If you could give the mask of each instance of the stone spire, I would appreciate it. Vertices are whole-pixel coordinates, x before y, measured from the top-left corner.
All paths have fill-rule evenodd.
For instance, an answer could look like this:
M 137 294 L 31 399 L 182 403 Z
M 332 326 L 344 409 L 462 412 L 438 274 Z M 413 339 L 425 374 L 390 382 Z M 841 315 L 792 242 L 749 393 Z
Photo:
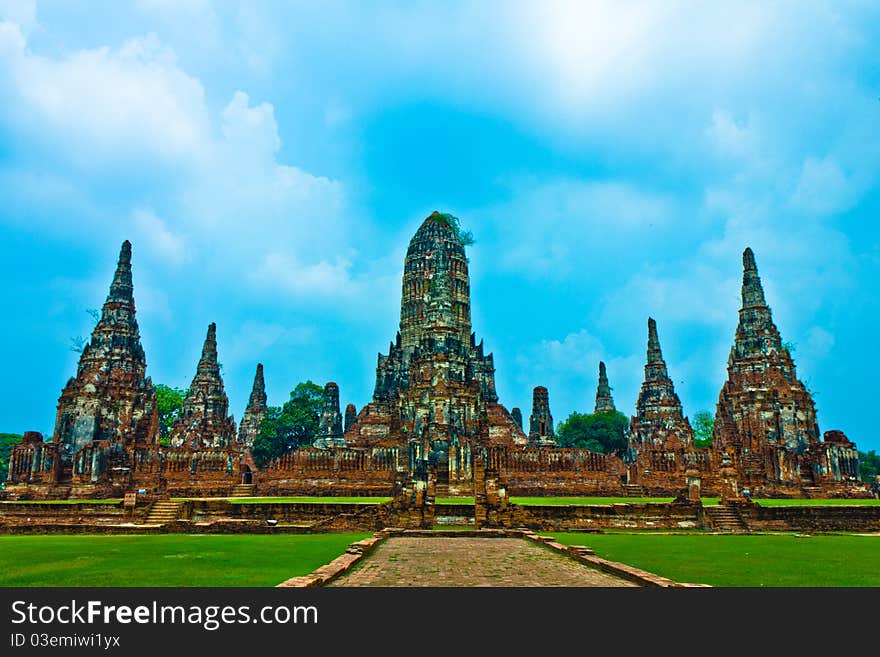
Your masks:
M 655 319 L 648 317 L 648 334 L 647 357 L 645 369 L 646 381 L 660 381 L 664 379 L 668 379 L 666 364 L 663 358 L 657 331 L 656 323 Z
M 713 437 L 713 445 L 745 450 L 751 455 L 745 476 L 748 481 L 765 478 L 800 480 L 794 468 L 779 470 L 780 456 L 769 453 L 768 448 L 778 447 L 794 454 L 802 454 L 809 446 L 819 443 L 819 431 L 813 399 L 797 376 L 795 365 L 788 349 L 784 347 L 765 297 L 752 249 L 746 247 L 743 256 L 742 306 L 732 348 L 728 360 L 728 379 L 720 391 Z M 763 472 L 756 469 L 761 457 L 766 460 Z
M 739 312 L 739 321 L 731 358 L 767 357 L 772 353 L 779 353 L 783 350 L 779 332 L 772 319 L 772 313 L 765 300 L 763 288 L 758 273 L 754 255 L 750 248 L 746 248 L 743 255 L 742 307 Z
M 424 337 L 431 335 L 437 337 L 451 334 L 463 342 L 467 341 L 471 331 L 469 281 L 467 262 L 463 246 L 452 217 L 435 211 L 426 218 L 410 242 L 404 266 L 400 323 L 401 342 L 404 349 L 414 347 Z
M 208 327 L 206 338 L 204 342 L 200 359 L 197 368 L 197 377 L 220 379 L 220 371 L 217 352 L 216 331 L 216 323 L 211 323 Z
M 538 386 L 533 389 L 532 412 L 530 418 L 529 443 L 540 446 L 556 446 L 552 415 L 550 414 L 549 400 L 549 394 L 547 388 L 542 386 Z
M 344 431 L 347 432 L 351 426 L 357 422 L 357 411 L 355 405 L 352 403 L 348 403 L 345 409 L 344 422 Z
M 195 376 L 185 397 L 180 414 L 172 429 L 170 438 L 172 446 L 205 447 L 226 447 L 235 440 L 236 433 L 234 419 L 228 412 L 229 404 L 221 376 L 217 353 L 216 324 L 210 323 Z
M 517 426 L 521 429 L 523 428 L 523 418 L 521 410 L 518 406 L 511 409 L 511 415 L 513 419 Z
M 62 456 L 66 462 L 85 444 L 97 440 L 131 444 L 151 444 L 156 441 L 158 426 L 155 391 L 151 382 L 146 376 L 146 359 L 140 340 L 133 295 L 130 241 L 122 244 L 115 273 L 98 322 L 93 330 L 90 340 L 81 353 L 76 376 L 68 381 L 59 400 L 54 436 L 54 441 L 63 443 Z
M 343 437 L 343 418 L 340 412 L 339 389 L 335 382 L 328 382 L 324 387 L 322 399 L 322 406 L 317 436 L 314 442 L 314 447 L 324 447 L 345 446 L 346 442 Z
M 677 447 L 689 448 L 693 443 L 693 432 L 687 419 L 683 415 L 682 407 L 672 381 L 668 375 L 666 363 L 663 359 L 655 319 L 648 318 L 648 335 L 645 376 L 636 405 L 636 415 L 630 419 L 630 439 L 639 446 L 658 447 L 669 449 Z
M 351 447 L 405 447 L 416 439 L 438 454 L 447 453 L 455 444 L 476 443 L 495 446 L 527 443 L 527 437 L 511 419 L 509 412 L 499 404 L 494 378 L 495 372 L 494 359 L 471 330 L 468 263 L 457 219 L 451 215 L 434 212 L 422 222 L 409 244 L 403 267 L 399 332 L 389 344 L 387 355 L 378 353 L 373 400 L 358 413 L 357 420 L 344 435 Z M 437 456 L 442 467 L 449 462 Z
M 753 251 L 748 246 L 743 253 L 743 272 L 742 295 L 743 308 L 754 307 L 766 307 L 766 303 L 763 289 L 757 268 Z
M 244 445 L 251 446 L 259 431 L 259 427 L 268 409 L 263 370 L 263 366 L 260 362 L 257 367 L 250 397 L 239 427 L 238 442 Z
M 595 404 L 594 413 L 612 412 L 616 411 L 611 392 L 611 388 L 608 380 L 605 363 L 600 360 L 599 367 L 599 376 Z

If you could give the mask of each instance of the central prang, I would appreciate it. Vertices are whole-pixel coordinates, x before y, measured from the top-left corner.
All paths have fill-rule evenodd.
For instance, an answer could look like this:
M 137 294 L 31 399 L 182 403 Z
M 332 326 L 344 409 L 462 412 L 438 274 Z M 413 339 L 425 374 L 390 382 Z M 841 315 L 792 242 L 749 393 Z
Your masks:
M 389 347 L 388 355 L 379 354 L 373 398 L 344 436 L 350 446 L 409 446 L 411 460 L 428 459 L 437 469 L 439 485 L 448 479 L 470 479 L 472 447 L 523 444 L 529 440 L 507 410 L 499 404 L 494 381 L 494 363 L 492 354 L 484 354 L 483 343 L 476 344 L 475 334 L 471 332 L 468 263 L 457 220 L 453 216 L 433 212 L 422 224 L 410 242 L 404 265 L 399 333 Z

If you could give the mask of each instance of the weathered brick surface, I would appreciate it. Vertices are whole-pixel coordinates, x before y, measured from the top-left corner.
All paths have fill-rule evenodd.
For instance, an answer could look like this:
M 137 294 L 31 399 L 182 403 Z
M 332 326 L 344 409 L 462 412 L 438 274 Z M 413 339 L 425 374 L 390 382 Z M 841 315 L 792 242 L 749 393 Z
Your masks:
M 742 486 L 750 489 L 753 495 L 787 494 L 791 489 L 821 487 L 824 483 L 857 478 L 855 447 L 847 443 L 821 442 L 813 399 L 797 375 L 795 365 L 788 348 L 784 346 L 765 299 L 753 252 L 747 248 L 743 255 L 742 307 L 728 362 L 728 378 L 719 395 L 713 439 L 713 446 L 732 453 Z
M 171 432 L 171 445 L 177 447 L 202 448 L 200 447 L 223 448 L 232 445 L 236 438 L 236 429 L 234 419 L 229 413 L 229 404 L 220 372 L 217 350 L 216 324 L 211 323 L 208 328 L 206 337 L 195 375 L 185 397 L 180 413 Z
M 379 546 L 359 567 L 332 582 L 330 586 L 478 586 L 599 586 L 606 587 L 633 586 L 632 582 L 586 566 L 562 554 L 558 554 L 520 538 L 446 537 L 425 537 L 404 536 L 390 538 Z
M 210 325 L 197 370 L 172 437 L 172 448 L 156 445 L 157 421 L 155 399 L 134 315 L 130 243 L 124 242 L 109 295 L 77 371 L 61 394 L 54 436 L 49 443 L 33 431 L 11 452 L 6 499 L 118 497 L 137 488 L 168 496 L 225 496 L 240 484 L 253 484 L 257 495 L 397 495 L 396 482 L 424 466 L 430 469 L 438 496 L 475 494 L 474 462 L 479 456 L 504 481 L 507 495 L 670 496 L 685 498 L 698 479 L 703 495 L 719 495 L 731 476 L 721 477 L 723 453 L 730 455 L 738 490 L 748 489 L 753 497 L 868 497 L 867 487 L 858 482 L 857 447 L 840 431 L 827 431 L 821 441 L 813 401 L 798 377 L 767 306 L 752 252 L 745 250 L 741 310 L 728 365 L 728 379 L 719 396 L 712 448 L 694 448 L 691 431 L 663 359 L 655 323 L 650 319 L 645 378 L 631 425 L 629 449 L 624 458 L 554 445 L 548 389 L 535 388 L 529 436 L 523 432 L 521 413 L 509 413 L 499 402 L 494 380 L 494 361 L 471 331 L 468 263 L 461 240 L 450 217 L 434 213 L 425 220 L 409 244 L 404 266 L 399 334 L 379 358 L 373 400 L 356 415 L 350 404 L 342 420 L 337 386 L 327 383 L 319 447 L 299 449 L 258 470 L 247 450 L 267 406 L 261 365 L 237 436 L 217 362 L 216 326 Z M 606 371 L 601 366 L 595 408 L 613 409 Z
M 267 410 L 267 396 L 265 386 L 263 366 L 260 362 L 257 366 L 252 388 L 246 408 L 239 426 L 238 439 L 239 444 L 250 447 L 258 434 L 261 421 L 265 417 Z

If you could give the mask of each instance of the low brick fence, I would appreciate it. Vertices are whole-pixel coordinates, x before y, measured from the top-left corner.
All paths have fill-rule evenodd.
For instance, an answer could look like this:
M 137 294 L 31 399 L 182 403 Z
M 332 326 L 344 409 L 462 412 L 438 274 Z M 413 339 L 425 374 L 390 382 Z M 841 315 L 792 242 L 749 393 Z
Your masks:
M 222 498 L 184 501 L 179 520 L 154 528 L 144 525 L 150 505 L 140 505 L 131 513 L 122 508 L 122 502 L 50 504 L 0 502 L 0 533 L 17 534 L 106 533 L 294 533 L 341 531 L 378 531 L 395 521 L 380 504 L 283 502 L 235 503 Z M 540 532 L 566 531 L 710 529 L 703 507 L 668 503 L 622 503 L 606 505 L 512 505 L 504 526 Z M 751 531 L 833 532 L 880 532 L 880 505 L 800 506 L 754 507 L 738 507 L 740 515 Z M 463 504 L 435 505 L 435 525 L 473 525 L 474 506 Z

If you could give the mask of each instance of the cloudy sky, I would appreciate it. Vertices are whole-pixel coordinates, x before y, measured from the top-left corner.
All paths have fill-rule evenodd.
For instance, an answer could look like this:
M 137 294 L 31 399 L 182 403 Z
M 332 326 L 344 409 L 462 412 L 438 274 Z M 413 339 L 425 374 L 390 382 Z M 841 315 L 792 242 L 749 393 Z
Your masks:
M 280 404 L 299 380 L 338 381 L 343 402 L 369 402 L 377 357 L 397 330 L 404 248 L 422 219 L 435 209 L 454 213 L 477 239 L 470 249 L 474 329 L 495 357 L 501 402 L 529 411 L 531 387 L 546 384 L 557 422 L 574 410 L 591 411 L 599 359 L 605 359 L 618 408 L 631 415 L 643 373 L 647 316 L 657 318 L 661 344 L 686 413 L 715 408 L 737 319 L 742 249 L 752 246 L 782 338 L 794 344 L 799 375 L 816 395 L 821 430 L 842 429 L 863 448 L 880 448 L 876 427 L 880 258 L 880 7 L 868 2 L 633 2 L 313 3 L 164 0 L 64 2 L 0 0 L 0 294 L 4 320 L 0 326 L 0 431 L 51 430 L 57 396 L 77 363 L 69 341 L 92 330 L 89 311 L 104 302 L 121 240 L 133 241 L 135 298 L 152 380 L 180 387 L 189 385 L 208 322 L 218 323 L 219 351 L 232 408 L 241 417 L 257 362 L 264 362 L 270 403 Z

